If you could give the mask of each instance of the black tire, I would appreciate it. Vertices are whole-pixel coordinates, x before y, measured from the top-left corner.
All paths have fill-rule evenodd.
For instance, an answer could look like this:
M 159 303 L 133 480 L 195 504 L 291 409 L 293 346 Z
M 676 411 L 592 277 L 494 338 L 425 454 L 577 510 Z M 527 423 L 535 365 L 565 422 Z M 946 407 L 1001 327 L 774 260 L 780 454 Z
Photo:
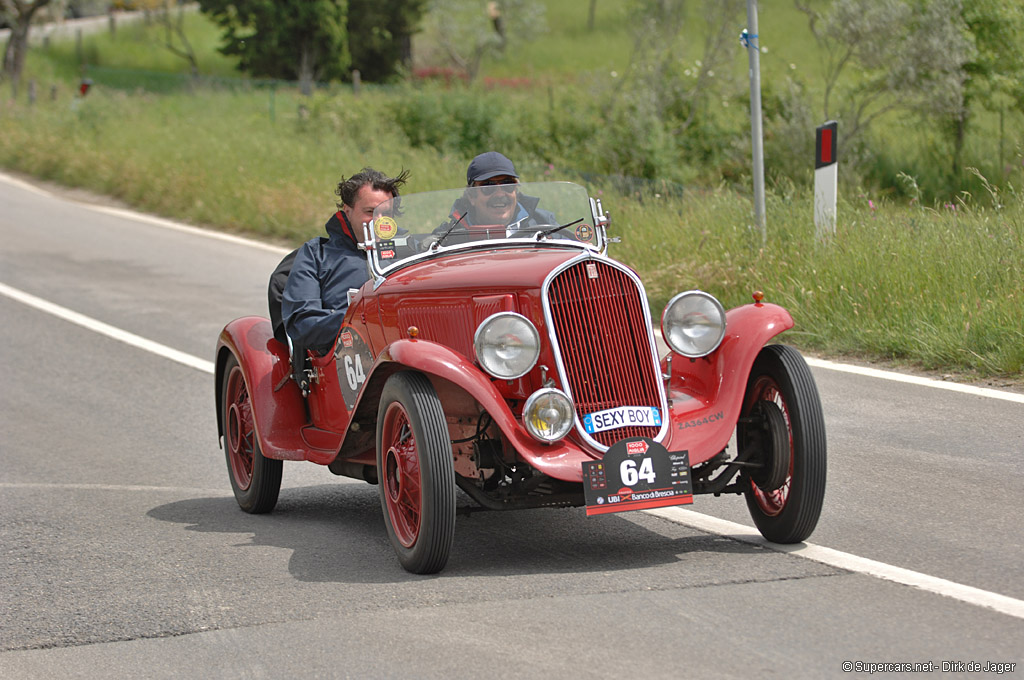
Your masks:
M 243 511 L 253 514 L 269 513 L 275 506 L 278 499 L 282 477 L 283 461 L 266 458 L 262 454 L 253 419 L 249 389 L 243 373 L 235 356 L 230 354 L 226 363 L 221 390 L 222 421 L 224 429 L 224 447 L 230 481 L 235 498 Z
M 382 390 L 377 423 L 377 459 L 380 499 L 388 536 L 403 568 L 412 573 L 429 574 L 441 571 L 447 562 L 453 541 L 455 525 L 455 481 L 451 443 L 441 402 L 426 375 L 404 370 L 390 377 Z
M 769 541 L 784 544 L 801 542 L 811 535 L 820 517 L 826 484 L 827 449 L 825 428 L 820 399 L 813 377 L 805 361 L 798 351 L 786 345 L 768 345 L 761 350 L 753 365 L 744 398 L 742 416 L 763 420 L 772 409 L 757 406 L 758 402 L 765 401 L 777 405 L 784 419 L 768 418 L 777 424 L 781 421 L 788 432 L 784 439 L 789 441 L 789 473 L 779 488 L 766 490 L 760 488 L 749 474 L 742 477 L 747 506 L 758 530 Z M 752 423 L 738 427 L 738 443 L 740 452 L 753 441 L 763 448 L 760 460 L 771 464 L 771 442 L 778 437 L 766 436 L 756 437 L 749 428 L 760 427 L 765 423 Z

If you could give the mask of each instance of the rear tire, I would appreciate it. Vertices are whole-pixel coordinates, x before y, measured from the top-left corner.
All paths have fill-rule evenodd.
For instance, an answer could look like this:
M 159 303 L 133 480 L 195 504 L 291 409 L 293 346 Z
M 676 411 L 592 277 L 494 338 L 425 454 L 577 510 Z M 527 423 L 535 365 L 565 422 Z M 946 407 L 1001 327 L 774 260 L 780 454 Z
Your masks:
M 799 352 L 787 345 L 769 345 L 762 348 L 751 370 L 744 399 L 742 417 L 755 417 L 755 423 L 739 425 L 737 434 L 740 452 L 754 441 L 761 452 L 753 461 L 764 463 L 769 471 L 773 465 L 771 441 L 779 442 L 777 437 L 758 435 L 753 429 L 765 427 L 767 421 L 785 425 L 783 447 L 788 440 L 789 468 L 784 483 L 773 489 L 762 481 L 762 487 L 748 474 L 742 478 L 747 505 L 755 525 L 764 537 L 770 541 L 784 544 L 801 542 L 811 535 L 820 516 L 826 483 L 827 444 L 820 398 L 811 372 Z M 782 420 L 765 416 L 773 411 L 772 404 L 782 413 Z
M 390 377 L 382 390 L 377 423 L 377 467 L 381 504 L 388 536 L 403 568 L 416 574 L 431 574 L 442 570 L 448 559 L 453 541 L 455 524 L 455 481 L 451 443 L 441 402 L 427 376 L 411 371 L 402 371 Z
M 224 372 L 225 377 L 222 384 L 222 420 L 224 428 L 224 446 L 230 482 L 237 502 L 243 511 L 253 514 L 269 513 L 275 506 L 278 499 L 282 477 L 283 461 L 263 457 L 256 432 L 249 390 L 242 370 L 235 355 L 230 354 Z

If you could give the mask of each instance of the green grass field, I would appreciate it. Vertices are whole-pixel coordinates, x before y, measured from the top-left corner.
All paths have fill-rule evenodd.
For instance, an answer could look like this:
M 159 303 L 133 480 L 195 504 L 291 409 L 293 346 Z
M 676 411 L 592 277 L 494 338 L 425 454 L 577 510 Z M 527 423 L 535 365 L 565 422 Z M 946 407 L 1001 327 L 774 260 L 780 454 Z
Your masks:
M 199 224 L 294 244 L 318 234 L 334 206 L 333 188 L 340 177 L 368 164 L 394 174 L 404 167 L 412 171 L 409 192 L 461 186 L 469 157 L 486 148 L 499 148 L 515 158 L 526 180 L 569 179 L 585 183 L 613 215 L 612 233 L 623 238 L 609 253 L 633 266 L 646 282 L 653 310 L 658 310 L 675 292 L 696 287 L 716 294 L 728 306 L 745 303 L 756 288 L 792 311 L 797 324 L 785 340 L 806 350 L 889 361 L 971 377 L 1020 379 L 1024 371 L 1024 203 L 1018 189 L 1020 173 L 1004 178 L 993 163 L 971 187 L 944 200 L 907 202 L 884 188 L 842 187 L 836 238 L 824 243 L 815 240 L 811 189 L 805 180 L 775 181 L 768 190 L 766 245 L 750 226 L 752 209 L 745 178 L 728 183 L 694 162 L 687 173 L 698 181 L 629 182 L 595 170 L 594 139 L 623 133 L 600 128 L 585 94 L 593 75 L 571 82 L 565 74 L 611 71 L 629 55 L 633 39 L 620 31 L 622 2 L 598 1 L 597 42 L 584 30 L 586 3 L 549 2 L 550 39 L 526 45 L 485 66 L 484 76 L 498 79 L 526 73 L 539 82 L 532 88 L 409 86 L 365 87 L 358 97 L 339 85 L 306 99 L 287 83 L 271 87 L 229 79 L 234 65 L 213 51 L 217 32 L 199 16 L 192 18 L 205 74 L 220 78 L 193 88 L 179 75 L 185 66 L 160 47 L 149 26 L 88 39 L 85 49 L 93 55 L 97 84 L 85 99 L 71 97 L 77 78 L 73 44 L 33 52 L 26 77 L 38 80 L 40 94 L 32 106 L 23 95 L 0 102 L 0 167 L 110 195 L 141 209 Z M 889 154 L 893 178 L 930 156 L 926 133 L 904 121 L 886 133 L 911 148 L 906 165 Z M 809 48 L 794 39 L 765 58 L 765 77 L 777 65 L 812 61 Z M 726 141 L 740 151 L 750 146 L 742 130 Z M 762 2 L 762 35 L 772 28 L 773 16 Z M 1005 153 L 1011 164 L 1022 162 L 1019 143 Z M 163 73 L 166 85 L 143 89 Z M 50 100 L 48 82 L 58 85 L 56 100 Z M 115 76 L 138 87 L 106 82 Z M 973 139 L 975 147 L 993 140 Z

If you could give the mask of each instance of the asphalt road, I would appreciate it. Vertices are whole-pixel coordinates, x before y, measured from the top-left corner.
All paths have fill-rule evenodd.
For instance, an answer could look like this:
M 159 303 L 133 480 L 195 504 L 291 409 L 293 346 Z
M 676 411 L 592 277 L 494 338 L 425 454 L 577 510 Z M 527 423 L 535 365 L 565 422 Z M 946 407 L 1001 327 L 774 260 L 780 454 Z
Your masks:
M 169 227 L 141 217 L 119 215 L 25 187 L 0 174 L 0 301 L 3 385 L 0 409 L 0 678 L 383 677 L 391 678 L 740 677 L 816 678 L 867 675 L 866 664 L 844 674 L 843 663 L 933 663 L 935 676 L 984 676 L 988 662 L 1015 664 L 1009 676 L 1024 674 L 1024 533 L 1018 513 L 1024 504 L 1024 403 L 979 393 L 961 393 L 815 367 L 829 437 L 829 483 L 823 515 L 809 546 L 785 553 L 757 541 L 741 497 L 698 498 L 689 512 L 586 517 L 582 509 L 460 515 L 451 559 L 441 575 L 420 578 L 402 571 L 386 538 L 375 487 L 336 477 L 312 463 L 287 463 L 279 506 L 270 516 L 247 516 L 234 504 L 216 437 L 212 376 L 207 372 L 218 330 L 234 316 L 265 313 L 265 284 L 281 250 Z M 191 365 L 131 344 L 135 335 L 194 358 Z M 84 316 L 75 324 L 64 309 Z

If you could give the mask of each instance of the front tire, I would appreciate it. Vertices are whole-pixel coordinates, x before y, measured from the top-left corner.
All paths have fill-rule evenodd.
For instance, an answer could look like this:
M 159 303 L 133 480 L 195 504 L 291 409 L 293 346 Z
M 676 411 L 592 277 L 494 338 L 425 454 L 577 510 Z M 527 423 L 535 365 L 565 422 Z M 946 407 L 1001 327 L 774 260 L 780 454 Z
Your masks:
M 253 514 L 269 513 L 275 506 L 278 499 L 282 477 L 283 461 L 266 458 L 262 454 L 255 427 L 249 390 L 242 370 L 235 356 L 230 354 L 224 372 L 225 378 L 222 384 L 222 421 L 224 425 L 224 446 L 230 482 L 237 502 L 243 511 Z
M 377 463 L 381 504 L 388 536 L 403 568 L 418 575 L 439 572 L 446 564 L 453 541 L 455 524 L 455 482 L 451 443 L 441 402 L 426 375 L 404 370 L 390 377 L 382 392 L 377 421 Z
M 767 345 L 760 351 L 749 376 L 741 417 L 747 421 L 737 429 L 739 450 L 744 451 L 746 446 L 755 445 L 760 452 L 753 460 L 771 471 L 779 456 L 788 457 L 788 470 L 782 482 L 767 482 L 764 475 L 744 475 L 742 482 L 749 512 L 760 533 L 769 541 L 785 544 L 801 542 L 811 535 L 820 516 L 826 483 L 827 445 L 821 403 L 814 379 L 805 361 L 798 351 L 786 345 Z M 769 436 L 762 434 L 767 428 Z

